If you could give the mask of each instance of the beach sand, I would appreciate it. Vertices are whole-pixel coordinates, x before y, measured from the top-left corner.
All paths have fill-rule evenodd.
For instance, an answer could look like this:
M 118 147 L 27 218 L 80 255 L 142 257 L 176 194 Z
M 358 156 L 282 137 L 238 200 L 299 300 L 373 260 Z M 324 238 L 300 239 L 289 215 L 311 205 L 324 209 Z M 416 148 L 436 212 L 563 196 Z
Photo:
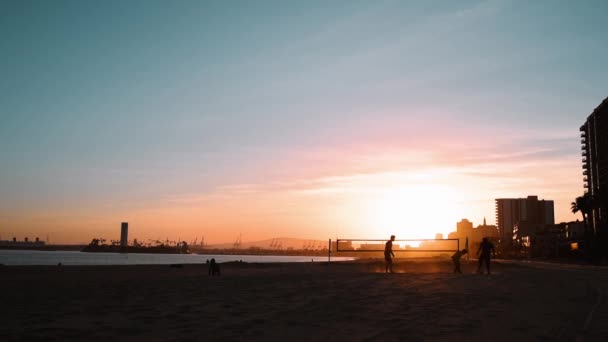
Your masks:
M 451 263 L 446 260 L 397 260 L 394 274 L 383 274 L 383 261 L 326 263 L 259 264 L 221 263 L 222 276 L 208 277 L 206 265 L 162 266 L 0 266 L 0 340 L 7 341 L 300 341 L 608 341 L 608 271 L 602 268 L 544 265 L 534 267 L 495 262 L 493 275 L 474 275 L 475 264 L 463 263 L 464 274 L 453 275 Z

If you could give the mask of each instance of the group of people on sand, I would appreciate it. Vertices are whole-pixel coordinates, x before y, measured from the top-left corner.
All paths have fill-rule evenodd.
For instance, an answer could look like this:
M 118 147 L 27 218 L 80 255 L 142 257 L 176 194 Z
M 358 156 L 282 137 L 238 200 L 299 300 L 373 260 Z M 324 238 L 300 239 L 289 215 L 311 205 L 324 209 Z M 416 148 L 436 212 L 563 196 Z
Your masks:
M 477 251 L 478 263 L 477 273 L 483 274 L 482 268 L 485 264 L 488 275 L 491 273 L 490 268 L 490 264 L 491 258 L 496 256 L 495 248 L 491 241 L 486 237 L 484 237 Z M 395 256 L 392 250 L 393 241 L 395 240 L 395 235 L 391 235 L 390 239 L 385 244 L 384 256 L 386 262 L 385 273 L 393 273 L 393 259 Z M 452 255 L 452 259 L 454 266 L 454 273 L 462 273 L 460 266 L 460 260 L 462 256 L 468 253 L 468 249 L 464 249 L 457 251 Z

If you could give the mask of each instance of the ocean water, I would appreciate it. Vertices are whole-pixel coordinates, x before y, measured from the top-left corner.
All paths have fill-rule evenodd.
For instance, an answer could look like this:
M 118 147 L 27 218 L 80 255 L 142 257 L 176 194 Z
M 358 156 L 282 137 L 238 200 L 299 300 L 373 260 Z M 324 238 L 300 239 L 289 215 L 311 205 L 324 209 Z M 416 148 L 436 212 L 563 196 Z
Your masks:
M 155 254 L 133 253 L 87 253 L 76 251 L 43 251 L 21 250 L 0 250 L 0 264 L 7 265 L 56 265 L 60 263 L 63 265 L 117 265 L 172 264 L 189 264 L 206 263 L 206 260 L 213 258 L 220 263 L 234 261 L 241 261 L 251 263 L 296 262 L 325 262 L 328 260 L 327 256 L 322 257 L 318 256 L 279 256 L 235 255 L 189 254 Z M 343 261 L 352 260 L 355 258 L 343 257 L 332 257 L 331 261 Z

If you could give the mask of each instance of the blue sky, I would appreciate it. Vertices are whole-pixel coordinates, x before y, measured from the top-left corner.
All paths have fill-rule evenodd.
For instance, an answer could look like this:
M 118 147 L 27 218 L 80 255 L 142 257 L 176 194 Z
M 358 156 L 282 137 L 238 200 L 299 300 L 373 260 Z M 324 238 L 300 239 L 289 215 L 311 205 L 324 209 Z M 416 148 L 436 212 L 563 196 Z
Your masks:
M 175 198 L 204 196 L 245 184 L 274 189 L 272 184 L 324 177 L 341 177 L 355 173 L 406 170 L 401 162 L 381 164 L 419 150 L 438 156 L 426 165 L 466 164 L 463 160 L 489 160 L 492 156 L 528 153 L 529 162 L 563 161 L 563 175 L 580 171 L 578 128 L 586 117 L 608 94 L 606 83 L 608 69 L 603 62 L 608 53 L 605 1 L 304 1 L 1 1 L 0 6 L 0 118 L 0 189 L 0 234 L 10 234 L 66 231 L 67 237 L 85 224 L 102 230 L 125 217 L 137 217 L 136 210 L 152 211 Z M 556 179 L 562 216 L 575 184 L 582 191 L 582 176 L 572 180 Z M 382 162 L 361 162 L 371 156 L 386 155 Z M 510 168 L 509 160 L 487 172 Z M 491 197 L 483 212 L 491 218 Z M 461 214 L 480 220 L 478 211 Z M 251 228 L 233 226 L 231 233 Z M 291 232 L 278 230 L 266 234 L 277 235 Z

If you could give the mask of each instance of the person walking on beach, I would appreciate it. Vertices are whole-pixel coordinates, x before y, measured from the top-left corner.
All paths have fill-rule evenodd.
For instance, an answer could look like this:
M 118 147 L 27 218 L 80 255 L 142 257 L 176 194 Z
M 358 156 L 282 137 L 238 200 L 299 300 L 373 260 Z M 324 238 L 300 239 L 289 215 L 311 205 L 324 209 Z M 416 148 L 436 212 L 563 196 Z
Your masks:
M 477 273 L 483 274 L 482 267 L 485 262 L 487 273 L 490 274 L 490 264 L 491 256 L 495 258 L 495 248 L 493 244 L 489 240 L 487 237 L 484 237 L 477 252 L 477 254 L 479 257 Z
M 460 268 L 460 260 L 462 256 L 468 253 L 468 249 L 464 249 L 460 251 L 456 251 L 452 256 L 452 258 L 454 265 L 454 273 L 458 273 L 462 274 L 462 272 Z
M 387 241 L 385 245 L 384 255 L 386 263 L 385 273 L 393 273 L 392 264 L 392 258 L 394 258 L 394 254 L 392 250 L 392 244 L 395 239 L 395 235 L 391 235 L 390 240 Z

